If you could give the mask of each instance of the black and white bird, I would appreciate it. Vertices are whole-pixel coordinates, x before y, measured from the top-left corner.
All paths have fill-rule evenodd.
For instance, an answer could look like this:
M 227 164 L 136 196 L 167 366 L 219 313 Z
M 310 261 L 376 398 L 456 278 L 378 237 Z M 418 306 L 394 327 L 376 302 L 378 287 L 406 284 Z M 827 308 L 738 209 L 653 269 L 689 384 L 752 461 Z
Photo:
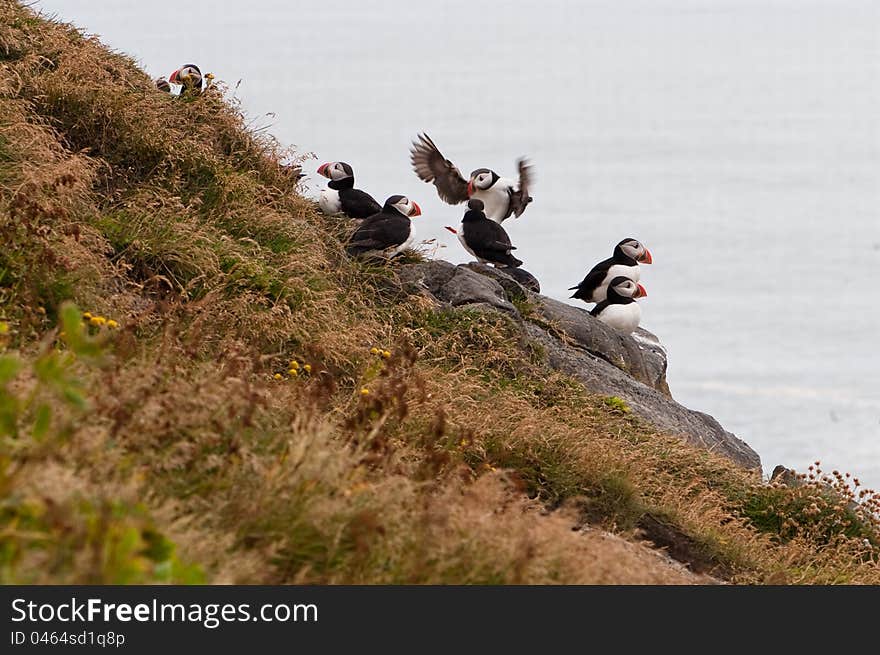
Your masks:
M 351 218 L 358 219 L 364 219 L 382 211 L 382 206 L 369 194 L 361 190 L 354 188 L 355 179 L 352 167 L 344 162 L 329 162 L 321 165 L 317 170 L 319 174 L 329 179 L 328 188 L 322 190 L 319 199 L 319 207 L 327 215 L 342 213 Z
M 421 215 L 421 210 L 418 204 L 401 195 L 395 195 L 388 198 L 380 212 L 365 219 L 351 237 L 346 250 L 352 257 L 370 253 L 380 254 L 390 259 L 408 248 L 415 238 L 415 229 L 410 218 Z
M 613 278 L 608 286 L 606 299 L 600 302 L 591 310 L 590 314 L 622 333 L 630 335 L 639 325 L 641 317 L 641 310 L 635 299 L 648 296 L 645 288 L 640 284 L 625 276 L 618 276 Z
M 199 67 L 195 64 L 185 64 L 170 74 L 168 81 L 169 83 L 180 85 L 181 87 L 180 95 L 199 95 L 203 90 L 206 78 L 209 82 L 215 77 L 210 73 L 203 75 Z
M 479 168 L 471 172 L 469 179 L 465 179 L 455 165 L 443 156 L 437 147 L 427 134 L 420 134 L 411 147 L 411 160 L 413 168 L 419 178 L 436 186 L 439 196 L 444 202 L 454 205 L 466 202 L 470 197 L 483 201 L 486 216 L 499 224 L 512 215 L 518 217 L 523 213 L 533 198 L 528 194 L 531 181 L 531 167 L 523 157 L 517 160 L 519 181 L 503 178 L 489 168 Z
M 611 258 L 604 260 L 592 268 L 583 280 L 577 285 L 568 289 L 576 291 L 570 298 L 576 298 L 588 303 L 596 303 L 605 300 L 608 285 L 615 277 L 622 276 L 631 279 L 637 283 L 640 279 L 640 263 L 651 264 L 653 260 L 650 251 L 638 241 L 632 238 L 622 240 L 616 245 Z
M 481 200 L 474 198 L 468 202 L 468 208 L 463 217 L 459 230 L 448 226 L 445 228 L 457 236 L 463 247 L 481 263 L 490 263 L 499 268 L 508 267 L 514 268 L 520 266 L 523 262 L 514 257 L 510 252 L 516 248 L 512 245 L 507 233 L 500 224 L 488 219 L 484 211 L 484 204 Z

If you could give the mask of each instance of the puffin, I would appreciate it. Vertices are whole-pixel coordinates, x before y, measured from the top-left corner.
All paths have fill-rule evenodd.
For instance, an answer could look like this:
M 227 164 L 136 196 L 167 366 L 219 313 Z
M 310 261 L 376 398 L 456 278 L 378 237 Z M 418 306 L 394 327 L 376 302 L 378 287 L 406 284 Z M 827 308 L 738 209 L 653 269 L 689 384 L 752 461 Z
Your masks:
M 641 310 L 635 299 L 648 296 L 645 288 L 640 284 L 625 276 L 615 276 L 608 286 L 606 299 L 600 302 L 591 310 L 590 314 L 623 334 L 630 334 L 639 326 L 641 315 Z
M 533 199 L 528 193 L 531 182 L 531 167 L 525 158 L 517 159 L 518 181 L 500 177 L 497 173 L 487 168 L 479 168 L 471 172 L 469 179 L 465 179 L 455 165 L 443 156 L 435 144 L 427 134 L 418 134 L 418 141 L 413 141 L 411 148 L 411 161 L 414 171 L 422 181 L 435 184 L 439 197 L 445 202 L 452 205 L 464 203 L 471 197 L 483 201 L 486 216 L 499 224 L 511 216 L 520 217 Z
M 182 88 L 180 94 L 182 96 L 186 94 L 197 96 L 203 91 L 203 83 L 206 78 L 209 85 L 214 76 L 210 73 L 203 76 L 199 67 L 195 64 L 185 64 L 170 74 L 168 81 L 171 83 L 181 85 Z
M 627 238 L 618 243 L 615 247 L 611 258 L 606 259 L 594 266 L 582 281 L 577 285 L 568 289 L 576 291 L 570 298 L 576 298 L 588 303 L 595 303 L 605 300 L 607 287 L 610 281 L 619 276 L 627 277 L 638 283 L 640 277 L 640 263 L 651 264 L 653 260 L 650 251 L 634 238 Z
M 422 214 L 418 204 L 402 195 L 393 195 L 387 199 L 381 211 L 363 220 L 351 237 L 346 249 L 349 255 L 357 256 L 369 253 L 379 253 L 390 259 L 408 248 L 415 238 L 415 230 L 410 219 Z
M 344 162 L 329 162 L 321 165 L 317 170 L 319 174 L 329 179 L 328 188 L 322 190 L 319 200 L 319 207 L 326 214 L 344 213 L 348 217 L 356 219 L 364 219 L 379 213 L 384 210 L 373 197 L 364 191 L 354 188 L 354 175 L 352 167 Z
M 459 230 L 449 226 L 445 228 L 457 236 L 463 247 L 481 263 L 491 263 L 497 268 L 516 268 L 524 263 L 512 255 L 511 251 L 517 248 L 511 244 L 510 239 L 504 228 L 498 223 L 491 220 L 485 214 L 483 201 L 473 197 L 468 203 L 468 208 L 463 217 Z

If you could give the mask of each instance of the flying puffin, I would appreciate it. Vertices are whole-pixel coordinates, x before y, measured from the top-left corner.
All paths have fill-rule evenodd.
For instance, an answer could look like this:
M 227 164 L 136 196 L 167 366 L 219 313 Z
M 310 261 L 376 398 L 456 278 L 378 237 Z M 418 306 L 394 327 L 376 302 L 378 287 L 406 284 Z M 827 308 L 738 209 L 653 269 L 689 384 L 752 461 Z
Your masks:
M 316 170 L 319 174 L 329 179 L 328 188 L 322 190 L 319 200 L 319 207 L 326 214 L 330 215 L 342 212 L 350 218 L 365 219 L 384 210 L 375 199 L 366 192 L 354 188 L 354 175 L 352 167 L 348 164 L 343 162 L 332 162 L 323 164 Z
M 415 230 L 410 219 L 422 214 L 418 204 L 401 195 L 395 195 L 388 198 L 380 212 L 365 219 L 351 237 L 346 250 L 352 257 L 372 252 L 381 253 L 389 259 L 402 252 L 411 244 L 415 236 Z
M 214 77 L 211 73 L 203 76 L 199 68 L 196 64 L 185 64 L 170 74 L 168 81 L 171 83 L 183 86 L 180 93 L 181 97 L 186 94 L 193 95 L 199 95 L 203 90 L 204 79 L 208 79 L 208 85 Z
M 641 310 L 635 299 L 648 296 L 645 288 L 640 284 L 625 276 L 618 276 L 613 278 L 608 286 L 606 299 L 600 302 L 591 310 L 590 314 L 622 333 L 630 334 L 639 326 L 641 315 Z
M 420 134 L 411 147 L 411 160 L 413 168 L 419 178 L 426 182 L 433 182 L 441 199 L 449 204 L 455 205 L 465 202 L 470 198 L 480 199 L 484 203 L 486 217 L 500 224 L 512 215 L 519 217 L 525 210 L 532 199 L 528 192 L 531 181 L 531 167 L 523 157 L 517 160 L 519 182 L 501 177 L 490 169 L 480 168 L 473 171 L 467 181 L 457 167 L 449 160 L 445 158 L 427 134 Z
M 510 253 L 514 248 L 505 230 L 500 224 L 488 219 L 484 211 L 484 202 L 473 197 L 468 203 L 468 208 L 463 217 L 459 230 L 448 226 L 445 228 L 456 235 L 464 248 L 480 262 L 493 264 L 498 268 L 510 267 L 515 268 L 524 263 L 516 258 Z
M 612 257 L 601 262 L 592 268 L 583 280 L 576 286 L 568 289 L 577 291 L 570 298 L 576 298 L 588 303 L 600 302 L 605 300 L 607 287 L 610 281 L 619 276 L 623 276 L 638 282 L 640 278 L 640 263 L 651 264 L 653 260 L 650 251 L 634 238 L 627 238 L 618 243 L 614 249 Z

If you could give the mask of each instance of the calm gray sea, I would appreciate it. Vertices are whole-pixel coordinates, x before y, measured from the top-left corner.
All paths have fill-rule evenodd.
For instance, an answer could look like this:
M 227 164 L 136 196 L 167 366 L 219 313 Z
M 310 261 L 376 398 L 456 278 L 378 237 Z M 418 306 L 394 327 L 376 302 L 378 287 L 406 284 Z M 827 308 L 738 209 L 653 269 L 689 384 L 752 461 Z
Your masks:
M 425 129 L 464 172 L 483 165 L 511 174 L 516 156 L 530 154 L 536 167 L 535 202 L 520 221 L 505 223 L 527 268 L 540 278 L 546 294 L 559 298 L 622 237 L 635 236 L 651 247 L 655 263 L 644 270 L 643 324 L 661 337 L 670 352 L 669 382 L 677 400 L 712 414 L 760 452 L 767 471 L 779 463 L 802 468 L 818 457 L 826 467 L 850 471 L 880 488 L 880 358 L 877 351 L 880 244 L 880 3 L 863 0 L 646 0 L 478 2 L 328 2 L 165 0 L 41 0 L 37 6 L 87 28 L 116 49 L 134 55 L 153 76 L 192 60 L 234 85 L 249 115 L 284 142 L 314 153 L 321 160 L 344 160 L 355 166 L 359 185 L 379 197 L 405 192 L 423 206 L 419 235 L 442 239 L 441 257 L 465 262 L 466 254 L 441 227 L 459 222 L 460 210 L 446 205 L 409 170 L 408 141 Z

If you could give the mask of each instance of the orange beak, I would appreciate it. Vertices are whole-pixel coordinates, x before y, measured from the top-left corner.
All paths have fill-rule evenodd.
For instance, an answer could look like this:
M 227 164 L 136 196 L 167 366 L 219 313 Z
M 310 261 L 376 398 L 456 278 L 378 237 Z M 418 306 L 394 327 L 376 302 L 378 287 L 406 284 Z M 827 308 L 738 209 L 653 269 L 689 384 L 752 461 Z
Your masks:
M 448 226 L 445 226 L 445 229 L 452 233 L 457 235 L 458 234 L 456 229 L 452 227 Z
M 178 82 L 179 74 L 179 69 L 174 71 L 173 71 L 169 77 L 169 81 L 176 84 L 180 82 Z
M 472 180 L 468 182 L 467 187 L 467 194 L 470 198 L 473 193 L 473 182 Z
M 327 168 L 329 167 L 329 163 L 324 163 L 317 169 L 317 173 L 323 176 L 328 177 L 330 176 L 327 173 Z
M 418 204 L 414 201 L 411 203 L 413 207 L 410 213 L 410 217 L 414 217 L 422 215 L 421 214 L 421 210 Z
M 639 261 L 642 263 L 647 264 L 651 264 L 653 263 L 653 259 L 651 254 L 649 250 L 645 248 L 645 253 L 641 259 Z
M 634 297 L 638 298 L 647 297 L 647 292 L 645 288 L 640 284 L 638 284 L 637 287 L 637 292 Z M 645 263 L 649 263 L 651 262 L 647 262 Z

